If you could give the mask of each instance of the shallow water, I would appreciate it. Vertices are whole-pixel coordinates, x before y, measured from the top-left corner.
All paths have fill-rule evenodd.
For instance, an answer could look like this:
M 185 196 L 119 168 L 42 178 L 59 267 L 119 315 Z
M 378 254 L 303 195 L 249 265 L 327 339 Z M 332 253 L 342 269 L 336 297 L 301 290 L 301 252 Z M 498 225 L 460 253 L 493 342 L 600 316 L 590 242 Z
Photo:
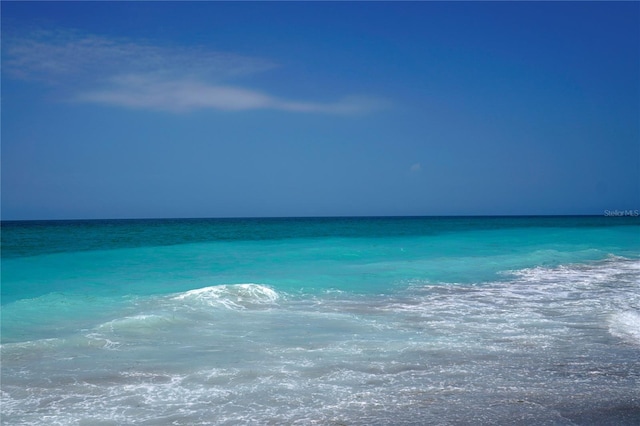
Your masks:
M 157 425 L 238 424 L 329 424 L 340 425 L 401 424 L 553 424 L 638 424 L 640 420 L 640 227 L 637 221 L 607 222 L 600 218 L 477 218 L 449 219 L 447 226 L 431 218 L 272 221 L 169 221 L 163 232 L 161 222 L 91 223 L 92 246 L 76 241 L 65 249 L 58 246 L 63 235 L 85 234 L 86 223 L 48 224 L 37 232 L 23 224 L 7 233 L 3 223 L 2 301 L 2 424 L 142 424 Z

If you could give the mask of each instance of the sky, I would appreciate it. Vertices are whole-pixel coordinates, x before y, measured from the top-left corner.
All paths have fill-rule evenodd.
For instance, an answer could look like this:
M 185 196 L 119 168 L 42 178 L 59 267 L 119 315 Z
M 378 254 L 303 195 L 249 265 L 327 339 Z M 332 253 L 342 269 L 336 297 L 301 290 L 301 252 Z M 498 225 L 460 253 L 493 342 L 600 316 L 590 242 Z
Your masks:
M 218 217 L 602 214 L 606 210 L 640 210 L 640 2 L 15 2 L 0 3 L 2 26 L 1 182 L 2 220 L 59 219 Z

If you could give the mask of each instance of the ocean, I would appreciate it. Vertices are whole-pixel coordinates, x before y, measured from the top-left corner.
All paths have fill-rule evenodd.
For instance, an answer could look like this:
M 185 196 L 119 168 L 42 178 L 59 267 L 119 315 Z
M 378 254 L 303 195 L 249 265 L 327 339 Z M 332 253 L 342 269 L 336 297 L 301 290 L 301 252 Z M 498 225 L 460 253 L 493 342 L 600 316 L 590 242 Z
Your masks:
M 640 217 L 442 217 L 150 220 L 2 222 L 1 355 L 1 424 L 8 425 L 635 425 L 640 424 Z

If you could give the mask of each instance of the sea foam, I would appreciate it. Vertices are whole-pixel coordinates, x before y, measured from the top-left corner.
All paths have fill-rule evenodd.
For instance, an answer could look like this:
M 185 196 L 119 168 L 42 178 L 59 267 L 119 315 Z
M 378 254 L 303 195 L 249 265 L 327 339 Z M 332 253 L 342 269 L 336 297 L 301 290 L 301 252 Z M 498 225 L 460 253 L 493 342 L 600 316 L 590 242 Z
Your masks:
M 633 344 L 640 344 L 640 311 L 629 311 L 621 312 L 613 314 L 610 319 L 609 328 L 611 334 Z

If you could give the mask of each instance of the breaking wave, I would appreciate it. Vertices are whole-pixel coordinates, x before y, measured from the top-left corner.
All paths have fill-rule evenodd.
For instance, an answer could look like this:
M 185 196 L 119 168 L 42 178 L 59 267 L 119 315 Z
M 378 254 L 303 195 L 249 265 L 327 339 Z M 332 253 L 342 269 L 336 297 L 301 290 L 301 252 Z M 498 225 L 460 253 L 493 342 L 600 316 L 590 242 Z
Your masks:
M 172 300 L 185 302 L 189 304 L 217 307 L 221 306 L 229 309 L 238 310 L 274 304 L 280 297 L 278 293 L 268 286 L 250 283 L 238 284 L 212 286 L 191 290 L 174 296 Z

